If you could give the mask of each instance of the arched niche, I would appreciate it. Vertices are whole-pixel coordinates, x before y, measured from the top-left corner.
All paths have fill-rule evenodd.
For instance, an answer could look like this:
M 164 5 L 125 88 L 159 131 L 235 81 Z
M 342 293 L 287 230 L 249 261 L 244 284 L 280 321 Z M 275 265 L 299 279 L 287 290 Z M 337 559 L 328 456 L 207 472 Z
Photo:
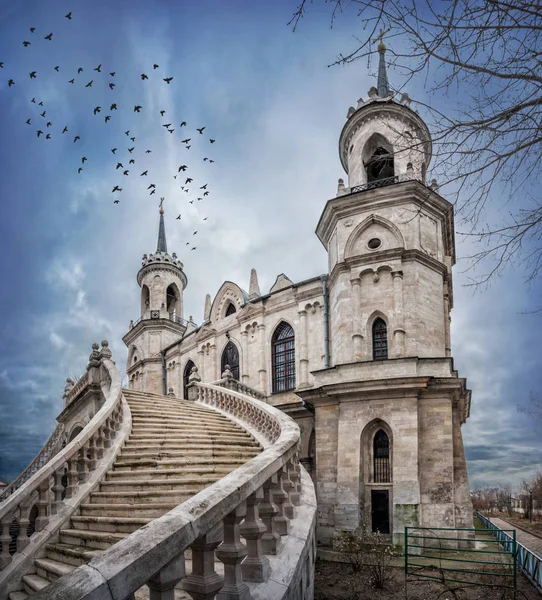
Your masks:
M 366 173 L 366 180 L 368 183 L 395 176 L 394 159 L 394 150 L 392 145 L 386 137 L 379 133 L 374 133 L 366 141 L 362 151 L 362 160 Z
M 400 231 L 395 224 L 380 216 L 376 215 L 371 215 L 356 226 L 349 236 L 345 246 L 344 255 L 345 259 L 365 254 L 369 254 L 381 251 L 405 247 L 404 239 Z M 380 241 L 376 246 L 373 242 L 373 240 Z
M 227 280 L 220 288 L 215 297 L 212 303 L 210 314 L 210 321 L 215 322 L 226 317 L 226 310 L 231 302 L 237 313 L 248 299 L 248 295 L 236 284 Z
M 183 398 L 188 400 L 188 386 L 189 380 L 192 370 L 195 366 L 195 364 L 190 358 L 186 364 L 183 371 Z
M 176 283 L 172 282 L 174 283 L 169 284 L 166 290 L 166 306 L 168 314 L 172 317 L 175 316 L 182 317 L 181 298 L 181 293 Z
M 150 308 L 150 292 L 149 287 L 145 284 L 143 284 L 141 288 L 141 315 L 143 316 Z
M 223 349 L 221 357 L 221 374 L 225 369 L 228 365 L 234 379 L 239 380 L 240 378 L 240 368 L 239 351 L 236 345 L 230 340 Z

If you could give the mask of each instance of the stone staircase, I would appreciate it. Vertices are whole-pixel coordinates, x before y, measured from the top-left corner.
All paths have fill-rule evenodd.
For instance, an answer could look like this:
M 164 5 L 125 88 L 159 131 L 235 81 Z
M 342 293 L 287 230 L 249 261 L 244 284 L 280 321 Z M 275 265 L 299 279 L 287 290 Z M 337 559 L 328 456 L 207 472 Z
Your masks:
M 223 477 L 261 452 L 262 448 L 249 433 L 229 419 L 215 411 L 184 400 L 128 390 L 123 390 L 132 414 L 132 431 L 114 464 L 98 487 L 80 507 L 79 514 L 71 517 L 69 525 L 60 530 L 57 542 L 47 544 L 44 556 L 34 560 L 35 573 L 23 576 L 24 591 L 11 592 L 8 600 L 23 600 L 79 566 L 86 563 L 117 542 Z

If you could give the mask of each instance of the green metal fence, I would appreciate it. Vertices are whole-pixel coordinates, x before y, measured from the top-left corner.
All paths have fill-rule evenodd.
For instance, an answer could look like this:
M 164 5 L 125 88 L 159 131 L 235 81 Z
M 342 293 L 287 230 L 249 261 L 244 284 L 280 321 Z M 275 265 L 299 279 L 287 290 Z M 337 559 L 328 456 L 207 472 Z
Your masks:
M 478 586 L 483 587 L 495 587 L 516 590 L 517 586 L 516 543 L 515 530 L 507 530 L 511 542 L 504 547 L 500 545 L 499 541 L 488 535 L 487 529 L 405 527 L 404 537 L 405 541 L 404 567 L 406 580 L 419 578 L 439 581 L 444 585 L 452 584 L 452 587 Z M 485 532 L 486 537 L 482 537 Z

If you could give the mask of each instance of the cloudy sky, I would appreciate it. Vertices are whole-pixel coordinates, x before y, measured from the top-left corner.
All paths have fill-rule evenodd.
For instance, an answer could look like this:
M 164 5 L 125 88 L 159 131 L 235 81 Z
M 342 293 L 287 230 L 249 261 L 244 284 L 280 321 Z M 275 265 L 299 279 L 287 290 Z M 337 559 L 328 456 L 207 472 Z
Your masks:
M 326 272 L 326 255 L 313 231 L 326 200 L 335 195 L 337 178 L 343 176 L 337 152 L 337 141 L 349 107 L 373 85 L 376 63 L 327 68 L 338 54 L 351 46 L 357 23 L 353 15 L 346 15 L 329 28 L 329 6 L 316 4 L 295 34 L 287 24 L 297 1 L 96 0 L 86 3 L 64 0 L 13 0 L 0 4 L 0 154 L 0 265 L 2 276 L 0 288 L 0 479 L 11 480 L 27 465 L 49 435 L 59 412 L 65 376 L 77 376 L 84 370 L 92 342 L 107 339 L 122 370 L 126 354 L 121 338 L 139 311 L 139 290 L 135 278 L 142 254 L 156 248 L 158 198 L 164 195 L 169 249 L 183 260 L 189 283 L 185 295 L 185 316 L 201 323 L 205 293 L 215 294 L 223 280 L 234 280 L 247 289 L 251 267 L 258 269 L 262 291 L 269 289 L 279 272 L 297 281 Z M 472 486 L 504 482 L 516 484 L 542 466 L 542 451 L 535 426 L 515 408 L 541 387 L 540 316 L 522 314 L 538 307 L 540 287 L 525 287 L 521 271 L 510 271 L 477 294 L 465 287 L 464 260 L 455 267 L 455 305 L 452 318 L 452 344 L 456 366 L 473 391 L 472 411 L 464 435 Z M 180 164 L 187 164 L 195 183 L 208 183 L 209 195 L 193 204 L 172 175 Z M 422 81 L 409 94 L 426 102 Z M 458 236 L 457 253 L 460 258 L 470 251 Z M 118 161 L 131 171 L 127 177 L 114 168 Z M 451 98 L 431 98 L 446 110 Z M 158 192 L 150 197 L 147 185 L 155 182 Z M 192 137 L 190 151 L 179 141 Z M 391 71 L 390 81 L 400 82 L 400 75 Z M 173 134 L 160 126 L 172 122 Z M 121 193 L 110 193 L 115 184 L 123 188 Z M 195 127 L 207 127 L 201 136 Z

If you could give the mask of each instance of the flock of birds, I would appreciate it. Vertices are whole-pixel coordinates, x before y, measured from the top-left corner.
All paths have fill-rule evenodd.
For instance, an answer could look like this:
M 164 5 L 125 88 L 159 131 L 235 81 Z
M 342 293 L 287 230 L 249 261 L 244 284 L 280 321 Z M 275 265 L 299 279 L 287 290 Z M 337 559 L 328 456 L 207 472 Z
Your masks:
M 149 167 L 144 162 L 144 157 L 153 151 L 141 142 L 129 128 L 123 133 L 128 139 L 123 138 L 110 150 L 114 156 L 113 163 L 116 176 L 146 178 L 151 179 Z M 103 118 L 105 125 L 112 120 L 114 113 L 123 105 L 114 96 L 116 84 L 116 72 L 103 69 L 104 65 L 100 64 L 91 68 L 91 75 L 84 79 L 85 68 L 78 66 L 76 75 L 66 81 L 71 85 L 76 86 L 80 83 L 85 88 L 92 88 L 94 83 L 103 84 L 100 78 L 107 77 L 107 86 L 112 93 L 111 97 L 89 111 L 89 118 Z M 60 136 L 71 133 L 71 125 L 63 124 L 55 130 L 52 117 L 43 101 L 33 96 L 29 102 L 39 108 L 36 113 L 25 120 L 25 125 L 37 127 L 36 138 L 50 141 L 58 131 Z M 181 192 L 193 195 L 187 203 L 202 202 L 210 193 L 207 181 L 201 185 L 194 182 L 194 178 L 189 176 L 187 164 L 180 164 L 172 177 L 179 181 Z M 168 121 L 160 124 L 170 134 L 183 132 L 185 134 L 180 142 L 188 152 L 192 148 L 194 136 L 205 136 L 206 126 L 196 127 L 191 134 L 186 121 L 182 121 L 177 125 L 166 117 L 167 110 L 159 110 L 160 120 Z M 112 188 L 113 204 L 119 204 L 123 183 L 119 180 Z M 82 155 L 76 173 L 82 174 L 89 159 L 86 155 Z M 158 192 L 158 184 L 150 182 L 146 189 L 151 197 Z M 30 39 L 41 39 L 35 27 L 30 27 Z M 133 113 L 138 114 L 145 110 L 142 104 L 133 104 Z M 76 131 L 72 143 L 80 145 L 85 142 Z M 34 70 L 29 72 L 29 78 L 35 81 L 40 73 Z M 46 42 L 53 41 L 54 31 L 42 37 Z M 174 76 L 161 77 L 165 85 L 170 85 Z M 211 166 L 215 161 L 208 156 L 204 156 L 201 160 Z M 16 80 L 11 77 L 7 81 L 8 89 L 16 85 Z M 31 46 L 33 42 L 26 39 L 21 42 L 24 48 Z M 141 73 L 139 78 L 143 81 L 150 81 L 149 75 Z M 217 141 L 213 138 L 208 137 L 209 149 Z M 155 63 L 151 66 L 153 73 L 159 70 L 160 66 Z M 54 65 L 54 72 L 61 73 L 61 65 Z M 72 20 L 72 11 L 65 15 L 66 20 Z M 191 245 L 191 251 L 198 249 L 186 240 L 185 245 Z M 145 147 L 140 155 L 133 153 Z M 0 61 L 0 69 L 4 69 L 4 62 Z M 166 198 L 160 197 L 160 207 Z M 182 213 L 175 218 L 181 221 Z M 191 236 L 198 235 L 196 229 Z M 202 221 L 207 221 L 207 217 L 203 217 Z

